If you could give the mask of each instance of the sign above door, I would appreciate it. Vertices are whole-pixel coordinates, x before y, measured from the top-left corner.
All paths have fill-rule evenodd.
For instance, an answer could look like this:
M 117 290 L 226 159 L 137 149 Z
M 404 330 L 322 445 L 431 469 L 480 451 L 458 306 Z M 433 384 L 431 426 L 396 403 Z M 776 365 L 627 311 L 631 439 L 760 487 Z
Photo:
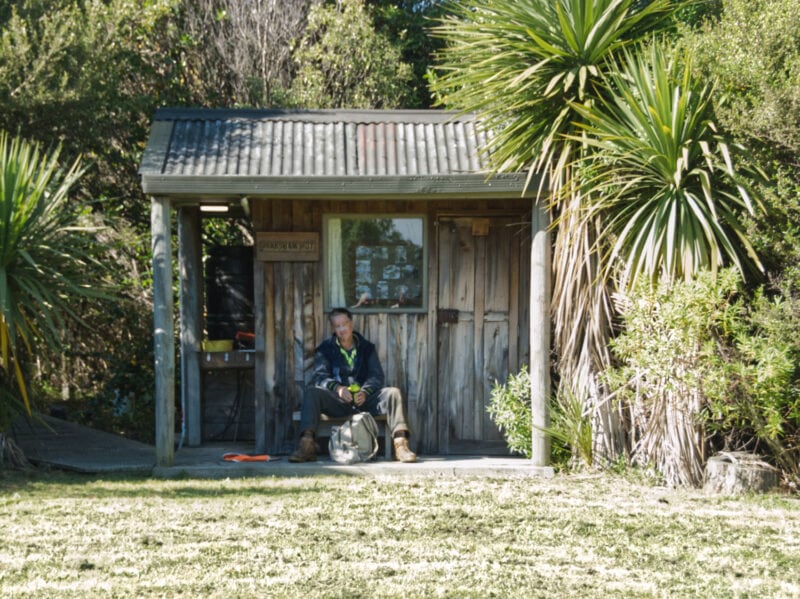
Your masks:
M 256 236 L 256 259 L 263 262 L 317 262 L 320 258 L 320 236 L 318 232 L 258 232 Z

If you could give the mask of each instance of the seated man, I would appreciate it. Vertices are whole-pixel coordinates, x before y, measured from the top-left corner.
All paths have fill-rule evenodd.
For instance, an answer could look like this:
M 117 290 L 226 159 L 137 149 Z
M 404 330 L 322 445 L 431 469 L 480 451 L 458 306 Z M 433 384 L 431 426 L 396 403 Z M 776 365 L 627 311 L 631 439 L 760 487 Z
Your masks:
M 321 413 L 334 417 L 345 417 L 355 412 L 368 411 L 373 415 L 386 414 L 388 425 L 392 433 L 395 459 L 404 462 L 416 462 L 416 455 L 409 449 L 408 440 L 410 433 L 406 420 L 401 391 L 395 387 L 384 387 L 384 374 L 374 345 L 353 329 L 352 315 L 347 308 L 334 308 L 328 317 L 333 329 L 333 335 L 321 343 L 316 349 L 312 379 L 304 394 L 301 416 L 301 436 L 298 448 L 288 459 L 292 462 L 316 461 L 316 449 L 315 436 Z

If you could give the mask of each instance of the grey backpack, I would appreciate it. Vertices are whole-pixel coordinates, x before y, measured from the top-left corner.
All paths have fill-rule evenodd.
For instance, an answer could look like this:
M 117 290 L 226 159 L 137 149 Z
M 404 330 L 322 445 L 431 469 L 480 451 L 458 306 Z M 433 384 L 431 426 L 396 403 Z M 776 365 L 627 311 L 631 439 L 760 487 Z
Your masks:
M 353 414 L 340 427 L 332 427 L 329 443 L 329 452 L 332 459 L 340 464 L 351 464 L 371 459 L 378 452 L 378 427 L 372 415 L 366 412 Z

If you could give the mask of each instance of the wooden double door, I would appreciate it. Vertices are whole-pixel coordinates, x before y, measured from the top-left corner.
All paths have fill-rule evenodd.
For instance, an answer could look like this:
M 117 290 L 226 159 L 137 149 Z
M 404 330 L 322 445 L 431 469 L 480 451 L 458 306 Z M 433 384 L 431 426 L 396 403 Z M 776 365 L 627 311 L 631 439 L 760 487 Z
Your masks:
M 508 454 L 502 434 L 487 413 L 492 387 L 495 381 L 505 382 L 509 373 L 517 371 L 528 359 L 529 336 L 528 319 L 529 306 L 530 222 L 520 215 L 505 217 L 439 217 L 436 224 L 438 274 L 436 285 L 437 322 L 436 328 L 438 419 L 438 444 L 441 452 L 448 454 Z

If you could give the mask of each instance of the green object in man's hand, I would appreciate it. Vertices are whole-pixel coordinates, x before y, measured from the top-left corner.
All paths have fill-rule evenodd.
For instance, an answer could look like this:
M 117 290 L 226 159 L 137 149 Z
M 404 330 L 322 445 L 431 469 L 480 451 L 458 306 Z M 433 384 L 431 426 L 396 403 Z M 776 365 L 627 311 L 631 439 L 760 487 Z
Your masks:
M 352 405 L 356 407 L 356 397 L 355 399 L 356 394 L 360 391 L 360 387 L 357 383 L 353 383 L 348 386 L 348 390 L 351 392 L 352 396 Z

